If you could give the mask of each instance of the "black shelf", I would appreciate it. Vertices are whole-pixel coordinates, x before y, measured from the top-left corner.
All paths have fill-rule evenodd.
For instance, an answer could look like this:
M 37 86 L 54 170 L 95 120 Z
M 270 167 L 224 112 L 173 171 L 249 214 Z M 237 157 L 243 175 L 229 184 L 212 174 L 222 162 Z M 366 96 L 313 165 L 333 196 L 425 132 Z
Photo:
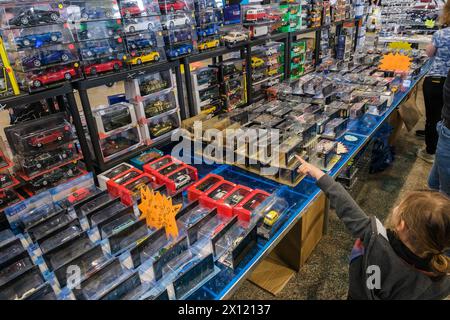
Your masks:
M 19 95 L 0 98 L 0 105 L 2 109 L 8 109 L 13 107 L 36 102 L 56 97 L 65 95 L 73 91 L 72 83 L 66 82 L 60 86 L 44 90 L 31 93 L 23 93 Z
M 131 79 L 148 74 L 170 69 L 179 66 L 179 61 L 178 60 L 174 61 L 164 61 L 147 65 L 132 68 L 109 74 L 82 80 L 73 83 L 75 88 L 78 89 L 85 90 L 91 88 L 113 83 L 124 80 Z

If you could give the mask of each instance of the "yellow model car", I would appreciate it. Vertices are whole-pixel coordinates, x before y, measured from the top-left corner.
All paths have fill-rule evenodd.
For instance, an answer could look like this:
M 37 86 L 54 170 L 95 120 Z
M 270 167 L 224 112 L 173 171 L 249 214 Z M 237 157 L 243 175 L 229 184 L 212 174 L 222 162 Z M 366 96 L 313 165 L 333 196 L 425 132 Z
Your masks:
M 156 62 L 159 61 L 160 57 L 160 53 L 156 51 L 145 54 L 145 53 L 139 56 L 131 58 L 129 61 L 130 64 L 135 65 L 139 65 L 148 62 L 152 62 L 152 61 Z
M 251 64 L 252 68 L 256 68 L 260 67 L 264 65 L 264 60 L 260 58 L 256 57 L 251 57 Z
M 267 75 L 270 76 L 276 75 L 278 73 L 278 69 L 276 68 L 272 69 L 271 69 L 267 71 Z
M 219 40 L 215 39 L 211 40 L 209 40 L 203 43 L 200 43 L 199 46 L 199 50 L 205 50 L 218 47 L 220 43 Z
M 273 210 L 271 210 L 265 215 L 264 220 L 264 224 L 270 227 L 277 221 L 279 217 L 279 213 L 277 211 Z

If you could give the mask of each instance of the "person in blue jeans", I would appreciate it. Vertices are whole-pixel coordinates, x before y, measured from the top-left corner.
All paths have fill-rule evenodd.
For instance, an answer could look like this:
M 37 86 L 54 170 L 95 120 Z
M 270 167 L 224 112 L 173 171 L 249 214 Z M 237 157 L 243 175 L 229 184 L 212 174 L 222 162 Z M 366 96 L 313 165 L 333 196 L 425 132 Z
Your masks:
M 428 184 L 431 189 L 438 190 L 450 196 L 450 79 L 449 81 L 450 71 L 444 84 L 444 92 L 443 97 L 444 103 L 442 111 L 442 120 L 437 125 L 438 139 L 434 163 L 428 179 Z

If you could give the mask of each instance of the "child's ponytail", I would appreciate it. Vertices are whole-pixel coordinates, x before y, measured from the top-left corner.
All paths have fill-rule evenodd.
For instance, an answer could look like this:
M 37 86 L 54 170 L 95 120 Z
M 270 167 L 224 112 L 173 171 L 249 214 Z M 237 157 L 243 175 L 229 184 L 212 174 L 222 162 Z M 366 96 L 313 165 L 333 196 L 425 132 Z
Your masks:
M 438 273 L 445 274 L 450 274 L 450 258 L 445 255 L 441 253 L 440 254 L 434 255 L 432 258 L 430 263 L 432 268 L 438 272 Z

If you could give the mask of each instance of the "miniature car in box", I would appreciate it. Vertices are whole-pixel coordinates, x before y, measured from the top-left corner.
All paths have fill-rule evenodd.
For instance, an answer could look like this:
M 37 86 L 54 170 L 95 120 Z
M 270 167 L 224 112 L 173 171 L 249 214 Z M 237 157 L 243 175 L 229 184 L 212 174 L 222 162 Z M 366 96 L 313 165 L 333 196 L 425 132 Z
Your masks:
M 50 10 L 43 10 L 32 8 L 26 8 L 21 11 L 11 19 L 7 22 L 11 25 L 22 26 L 36 25 L 50 23 L 57 23 L 60 19 L 60 14 L 58 11 Z
M 37 74 L 32 75 L 29 79 L 29 86 L 32 88 L 39 88 L 58 82 L 66 80 L 69 81 L 73 78 L 78 77 L 78 72 L 76 68 L 72 67 L 64 67 L 60 68 L 48 69 Z
M 265 9 L 263 8 L 251 8 L 245 11 L 245 20 L 248 21 L 252 21 L 250 22 L 257 21 L 266 20 L 268 17 L 268 15 Z
M 132 180 L 136 178 L 142 174 L 142 171 L 139 170 L 133 167 L 123 172 L 116 176 L 111 176 L 111 174 L 109 175 L 109 179 L 106 183 L 107 189 L 111 196 L 116 197 L 120 195 L 120 190 L 119 185 L 123 185 L 127 182 Z
M 243 42 L 248 40 L 249 39 L 249 35 L 246 33 L 245 33 L 238 31 L 230 31 L 232 32 L 228 32 L 224 37 L 223 35 L 222 39 L 225 43 L 226 46 L 233 46 L 240 42 Z
M 326 169 L 330 164 L 334 156 L 336 155 L 337 151 L 337 143 L 338 142 L 329 140 L 323 139 L 318 144 L 315 149 L 318 161 L 318 165 L 322 168 Z
M 58 142 L 63 141 L 64 137 L 68 134 L 70 135 L 72 133 L 72 129 L 70 125 L 67 125 L 62 128 L 51 131 L 47 131 L 33 135 L 28 139 L 28 145 L 35 148 L 40 148 L 44 146 Z
M 23 200 L 23 197 L 16 193 L 14 190 L 7 189 L 5 190 L 1 190 L 0 193 L 0 210 L 4 209 L 4 208 Z
M 201 41 L 198 45 L 199 50 L 206 50 L 218 47 L 219 45 L 220 47 L 220 41 L 217 39 L 212 39 L 202 42 Z
M 57 63 L 61 63 L 76 60 L 76 56 L 72 52 L 68 50 L 50 50 L 48 51 L 39 51 L 36 55 L 24 57 L 21 61 L 21 66 L 29 68 L 37 68 L 39 67 Z
M 217 82 L 217 70 L 216 68 L 212 68 L 206 67 L 207 68 L 202 68 L 197 70 L 194 72 L 196 76 L 198 86 L 210 83 L 211 84 L 213 84 Z
M 174 96 L 172 92 L 168 92 L 167 94 L 164 94 L 155 99 L 143 100 L 144 108 L 144 115 L 141 115 L 139 111 L 139 116 L 144 116 L 148 119 L 176 108 L 176 102 Z
M 89 76 L 90 75 L 95 75 L 99 73 L 103 73 L 113 71 L 119 71 L 123 66 L 123 62 L 120 60 L 115 59 L 117 60 L 112 60 L 104 62 L 97 63 L 91 64 L 83 68 L 85 74 Z
M 108 134 L 114 131 L 119 129 L 123 129 L 136 124 L 136 118 L 133 105 L 125 102 L 119 102 L 121 103 L 114 104 L 110 106 L 102 106 L 94 110 L 93 114 L 96 121 L 97 129 L 100 135 L 103 134 Z
M 67 197 L 68 202 L 72 205 L 86 198 L 92 194 L 92 192 L 87 188 L 81 188 L 69 195 L 68 199 Z
M 143 170 L 143 165 L 154 161 L 154 160 L 159 158 L 163 156 L 163 152 L 159 150 L 152 148 L 148 150 L 141 154 L 131 159 L 130 158 L 130 163 L 134 165 L 137 169 Z
M 199 201 L 202 206 L 209 208 L 216 208 L 219 200 L 221 200 L 225 198 L 236 186 L 235 184 L 224 180 L 224 181 L 218 184 L 214 185 L 214 187 L 210 189 L 199 198 Z
M 137 56 L 133 57 L 131 57 L 128 61 L 129 64 L 134 65 L 140 65 L 144 63 L 153 62 L 157 62 L 161 59 L 161 55 L 160 52 L 156 51 L 154 51 L 147 53 L 143 53 Z
M 177 57 L 184 55 L 189 54 L 194 51 L 194 48 L 192 44 L 190 43 L 183 43 L 185 44 L 178 45 L 174 47 L 171 47 L 166 50 L 168 57 L 172 58 Z
M 99 186 L 101 190 L 106 190 L 107 186 L 106 185 L 107 181 L 115 177 L 128 170 L 133 168 L 134 167 L 127 163 L 122 163 L 98 175 Z
M 193 23 L 194 22 L 190 16 L 186 14 L 173 14 L 165 16 L 162 20 L 161 22 L 163 30 L 171 30 L 177 28 L 185 28 L 190 27 Z
M 141 189 L 147 186 L 152 190 L 154 186 L 155 178 L 147 173 L 144 173 L 139 176 L 135 178 L 128 181 L 119 187 L 119 195 L 122 201 L 125 205 L 130 206 L 138 200 L 141 196 Z
M 169 174 L 163 177 L 163 181 L 169 193 L 174 194 L 181 191 L 185 189 L 192 183 L 198 180 L 198 174 L 197 169 L 189 165 L 183 164 L 180 168 Z
M 270 194 L 261 190 L 254 190 L 249 194 L 238 204 L 233 208 L 233 214 L 238 216 L 241 221 L 249 222 L 251 220 L 252 214 L 257 207 L 268 197 L 270 196 Z
M 226 216 L 233 217 L 233 208 L 246 198 L 245 197 L 249 195 L 253 190 L 249 188 L 244 186 L 238 185 L 225 197 L 217 202 L 217 207 L 218 213 Z
M 58 168 L 48 173 L 46 173 L 30 181 L 29 183 L 32 188 L 32 191 L 36 192 L 41 190 L 45 188 L 49 188 L 61 183 L 76 176 L 81 174 L 82 172 L 77 166 L 76 164 L 71 164 Z
M 108 161 L 114 158 L 138 147 L 142 145 L 142 141 L 140 133 L 137 127 L 133 126 L 123 131 L 113 132 L 108 136 L 100 139 L 100 145 L 104 161 Z
M 157 116 L 147 120 L 147 125 L 143 128 L 149 131 L 144 134 L 147 134 L 146 138 L 151 139 L 156 139 L 169 134 L 180 126 L 180 120 L 178 110 L 175 109 L 159 116 Z
M 0 173 L 0 189 L 3 189 L 11 186 L 15 184 L 16 184 L 17 180 L 13 178 L 13 177 L 10 173 L 2 172 L 4 173 Z
M 66 162 L 77 156 L 77 152 L 75 146 L 72 144 L 68 144 L 62 148 L 38 154 L 39 155 L 32 155 L 24 157 L 19 160 L 23 171 L 27 176 L 32 176 L 36 174 L 45 170 L 48 170 L 56 166 Z
M 62 32 L 57 31 L 55 32 L 48 32 L 40 34 L 32 34 L 16 37 L 14 40 L 18 48 L 38 48 L 44 45 L 51 44 L 56 44 L 61 42 L 63 37 Z
M 162 90 L 167 88 L 169 84 L 167 80 L 161 79 L 151 79 L 140 83 L 139 87 L 141 95 L 142 96 L 148 95 Z
M 223 181 L 224 179 L 220 176 L 213 174 L 209 174 L 203 178 L 192 185 L 187 189 L 188 200 L 191 201 L 195 201 L 205 193 L 207 192 L 217 184 Z
M 159 6 L 161 11 L 166 12 L 172 12 L 181 10 L 181 11 L 189 9 L 187 4 L 185 1 L 181 0 L 161 0 L 163 1 L 159 1 Z
M 181 166 L 183 163 L 179 160 L 169 155 L 167 155 L 162 157 L 144 165 L 143 167 L 145 172 L 148 173 L 156 178 L 156 182 L 158 185 L 163 183 L 162 179 L 164 175 L 160 174 L 160 170 L 168 167 L 175 164 L 179 166 Z
M 197 33 L 199 37 L 204 37 L 218 34 L 219 32 L 220 27 L 216 24 L 211 24 L 213 25 L 207 25 L 204 27 L 198 27 L 197 29 Z

